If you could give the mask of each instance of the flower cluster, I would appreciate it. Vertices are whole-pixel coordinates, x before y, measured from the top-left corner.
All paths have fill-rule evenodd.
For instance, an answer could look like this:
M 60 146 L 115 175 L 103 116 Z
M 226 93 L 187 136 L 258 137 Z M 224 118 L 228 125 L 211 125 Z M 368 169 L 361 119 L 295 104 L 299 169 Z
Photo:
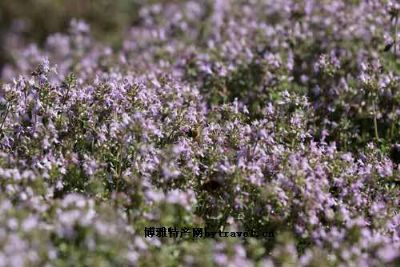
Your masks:
M 142 5 L 137 22 L 127 31 L 119 48 L 112 48 L 92 37 L 90 24 L 73 19 L 68 32 L 50 35 L 43 46 L 21 43 L 17 32 L 8 32 L 5 44 L 14 61 L 3 67 L 0 94 L 0 266 L 53 266 L 78 264 L 84 266 L 260 266 L 397 266 L 400 262 L 400 150 L 396 142 L 400 136 L 400 104 L 398 54 L 398 4 L 391 1 L 375 0 L 368 1 L 260 0 L 246 1 L 163 1 Z M 273 233 L 269 239 L 245 238 L 186 239 L 176 240 L 161 237 L 144 238 L 145 227 L 180 227 L 188 226 L 215 231 L 256 231 Z

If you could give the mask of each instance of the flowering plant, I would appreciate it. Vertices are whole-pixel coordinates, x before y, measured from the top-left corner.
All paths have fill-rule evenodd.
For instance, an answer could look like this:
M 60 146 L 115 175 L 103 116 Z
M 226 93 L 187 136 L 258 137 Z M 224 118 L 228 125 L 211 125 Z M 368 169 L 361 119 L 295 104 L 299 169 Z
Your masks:
M 73 19 L 69 32 L 49 35 L 43 47 L 33 44 L 9 45 L 19 40 L 17 32 L 8 32 L 6 46 L 14 61 L 3 68 L 0 101 L 0 266 L 61 266 L 73 264 L 95 266 L 298 266 L 398 266 L 400 262 L 400 189 L 399 106 L 400 102 L 397 28 L 398 4 L 390 1 L 316 1 L 310 0 L 256 1 L 170 1 L 141 5 L 138 22 L 126 32 L 118 50 L 92 38 L 90 24 Z M 174 229 L 205 228 L 212 232 L 272 232 L 268 238 L 247 237 L 243 238 L 168 238 L 165 231 Z M 160 231 L 145 235 L 150 226 Z

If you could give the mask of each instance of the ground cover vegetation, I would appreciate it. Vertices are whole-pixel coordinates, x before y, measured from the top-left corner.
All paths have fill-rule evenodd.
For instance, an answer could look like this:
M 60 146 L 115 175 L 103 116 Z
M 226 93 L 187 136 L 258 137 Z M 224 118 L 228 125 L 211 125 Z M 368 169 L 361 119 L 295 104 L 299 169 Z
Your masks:
M 3 26 L 1 30 L 2 69 L 0 89 L 0 266 L 365 266 L 399 266 L 400 262 L 400 119 L 399 3 L 393 1 L 289 0 L 118 1 L 96 5 L 98 9 L 83 9 L 75 15 L 74 1 L 38 1 L 37 9 L 25 10 L 22 1 L 1 1 Z M 206 229 L 212 232 L 269 232 L 268 238 L 255 237 L 169 238 L 172 227 Z M 145 227 L 166 227 L 166 238 L 161 231 L 146 237 Z M 35 26 L 43 30 L 35 36 Z M 95 4 L 83 0 L 90 7 Z

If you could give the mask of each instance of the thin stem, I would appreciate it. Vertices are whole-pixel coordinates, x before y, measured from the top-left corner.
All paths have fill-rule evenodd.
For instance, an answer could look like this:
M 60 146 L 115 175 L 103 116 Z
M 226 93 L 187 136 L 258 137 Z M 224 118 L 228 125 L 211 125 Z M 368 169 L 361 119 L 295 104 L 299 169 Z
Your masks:
M 398 21 L 398 15 L 396 15 L 395 21 L 394 36 L 394 53 L 396 59 L 397 57 L 397 29 L 398 25 L 397 27 Z
M 122 169 L 123 151 L 123 144 L 121 140 L 118 153 L 118 166 L 117 175 L 116 186 L 116 190 L 118 193 L 120 188 L 119 188 L 122 177 Z
M 63 95 L 62 104 L 64 106 L 68 98 L 70 89 L 70 86 L 68 86 L 67 90 L 64 96 Z
M 378 128 L 377 119 L 377 114 L 376 109 L 375 100 L 373 100 L 374 117 L 374 125 L 375 137 L 377 141 L 381 140 L 379 138 Z
M 391 124 L 390 135 L 390 140 L 393 140 L 394 138 L 395 124 L 393 120 Z
M 393 141 L 394 137 L 395 126 L 396 118 L 395 120 L 395 115 L 392 114 L 395 114 L 395 105 L 392 105 L 391 112 L 392 117 L 391 120 L 389 134 L 389 140 L 392 141 Z M 391 89 L 392 94 L 393 94 L 393 90 Z
M 4 117 L 0 126 L 0 131 L 2 131 L 3 127 L 4 124 L 8 115 L 9 111 L 9 105 L 7 105 L 7 107 Z

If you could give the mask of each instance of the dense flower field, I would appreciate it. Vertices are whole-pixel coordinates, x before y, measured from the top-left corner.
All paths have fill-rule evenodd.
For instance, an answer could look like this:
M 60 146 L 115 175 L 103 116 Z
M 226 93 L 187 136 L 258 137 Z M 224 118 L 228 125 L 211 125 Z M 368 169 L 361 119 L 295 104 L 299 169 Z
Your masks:
M 51 34 L 43 46 L 23 43 L 17 32 L 8 31 L 5 45 L 13 60 L 3 68 L 0 95 L 0 266 L 351 266 L 400 266 L 400 260 L 400 140 L 400 60 L 399 29 L 400 4 L 382 0 L 249 0 L 168 1 L 140 6 L 138 22 L 125 34 L 119 48 L 112 48 L 92 37 L 90 25 L 79 19 L 71 20 L 68 33 Z M 192 236 L 172 238 L 168 235 L 174 227 L 236 232 L 256 230 L 271 233 L 268 237 L 234 237 L 196 238 Z M 159 229 L 153 235 L 146 231 L 152 227 Z M 165 226 L 166 236 L 159 230 Z

